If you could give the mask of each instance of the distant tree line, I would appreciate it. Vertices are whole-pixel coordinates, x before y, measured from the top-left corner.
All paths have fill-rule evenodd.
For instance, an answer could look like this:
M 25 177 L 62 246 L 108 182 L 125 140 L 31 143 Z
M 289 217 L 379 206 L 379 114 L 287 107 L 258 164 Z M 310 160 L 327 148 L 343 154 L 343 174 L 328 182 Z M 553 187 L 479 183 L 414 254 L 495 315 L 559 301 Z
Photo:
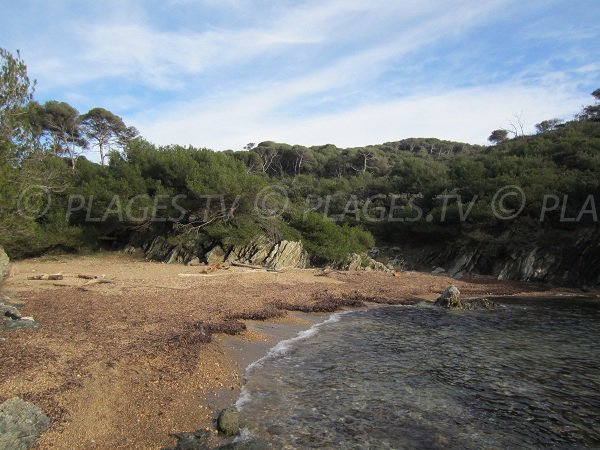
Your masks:
M 168 235 L 179 242 L 248 242 L 260 234 L 275 240 L 285 239 L 302 240 L 316 264 L 340 262 L 352 252 L 362 252 L 377 243 L 396 245 L 424 242 L 483 245 L 492 253 L 509 239 L 515 248 L 546 236 L 567 241 L 574 238 L 573 230 L 596 225 L 591 214 L 584 214 L 579 221 L 563 221 L 560 216 L 577 217 L 591 193 L 600 200 L 600 89 L 593 92 L 595 103 L 586 107 L 570 122 L 550 119 L 537 124 L 537 135 L 526 136 L 517 122 L 512 130 L 494 130 L 493 146 L 480 146 L 429 138 L 414 138 L 363 147 L 341 148 L 331 145 L 307 147 L 267 141 L 247 144 L 244 150 L 219 152 L 191 147 L 152 145 L 114 113 L 99 107 L 82 114 L 65 102 L 51 101 L 40 104 L 33 99 L 35 83 L 30 80 L 20 55 L 0 50 L 0 243 L 14 256 L 34 255 L 55 248 L 70 250 L 99 247 L 106 242 L 125 242 L 132 233 Z M 508 222 L 494 216 L 491 205 L 498 188 L 515 184 L 525 191 L 527 201 L 520 216 Z M 276 196 L 269 201 L 274 214 L 256 211 L 255 197 L 272 184 L 286 191 L 289 203 L 284 211 L 279 211 Z M 177 204 L 160 205 L 160 213 L 178 220 L 151 222 L 143 212 L 156 207 L 160 199 L 181 196 Z M 540 221 L 540 209 L 547 194 L 569 201 Z M 89 161 L 84 155 L 87 150 L 98 151 L 100 164 Z M 35 212 L 44 209 L 48 194 L 52 199 L 51 208 L 39 215 Z M 383 211 L 394 220 L 371 220 Z M 118 213 L 125 205 L 133 210 L 125 218 Z M 517 207 L 516 200 L 508 198 L 506 208 Z M 210 204 L 205 200 L 208 195 L 222 196 Z M 34 187 L 39 193 L 29 196 Z

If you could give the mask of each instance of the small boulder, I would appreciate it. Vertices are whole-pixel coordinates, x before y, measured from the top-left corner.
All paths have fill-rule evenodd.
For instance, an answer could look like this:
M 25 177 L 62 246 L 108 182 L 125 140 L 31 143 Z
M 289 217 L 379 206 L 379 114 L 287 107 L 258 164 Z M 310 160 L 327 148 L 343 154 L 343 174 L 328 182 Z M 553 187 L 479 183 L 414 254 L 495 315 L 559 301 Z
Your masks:
M 200 259 L 196 256 L 189 261 L 188 261 L 187 265 L 190 266 L 200 266 L 201 264 Z
M 210 266 L 216 264 L 222 264 L 225 260 L 226 253 L 224 249 L 220 246 L 216 246 L 205 254 L 206 263 Z
M 222 410 L 218 417 L 217 422 L 217 427 L 218 431 L 228 436 L 238 435 L 240 426 L 239 423 L 239 412 L 234 408 L 227 408 Z
M 436 267 L 431 273 L 434 275 L 443 274 L 441 273 L 446 273 L 446 270 L 444 268 L 440 267 Z
M 439 298 L 436 301 L 434 305 L 444 307 L 450 309 L 462 309 L 462 303 L 460 297 L 460 291 L 453 285 L 451 285 L 447 288 L 446 288 Z
M 34 447 L 39 436 L 50 427 L 51 421 L 40 408 L 33 404 L 25 401 L 18 397 L 14 397 L 0 404 L 0 449 L 25 450 Z

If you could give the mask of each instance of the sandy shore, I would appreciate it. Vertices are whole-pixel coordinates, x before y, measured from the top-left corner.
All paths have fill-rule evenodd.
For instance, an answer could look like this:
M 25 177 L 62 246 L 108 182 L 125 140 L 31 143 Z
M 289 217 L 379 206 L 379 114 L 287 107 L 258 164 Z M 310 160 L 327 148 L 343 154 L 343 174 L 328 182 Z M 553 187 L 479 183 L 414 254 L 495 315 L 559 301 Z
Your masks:
M 52 428 L 41 437 L 40 448 L 67 449 L 164 448 L 176 443 L 171 433 L 213 428 L 213 419 L 218 410 L 237 397 L 244 367 L 264 354 L 276 341 L 287 338 L 321 320 L 336 308 L 357 306 L 362 300 L 395 305 L 411 299 L 434 299 L 448 284 L 454 284 L 466 295 L 511 295 L 539 290 L 535 285 L 502 282 L 484 277 L 462 280 L 413 272 L 390 274 L 369 272 L 320 275 L 318 270 L 289 270 L 279 273 L 236 268 L 201 276 L 201 268 L 148 262 L 139 258 L 117 254 L 104 254 L 95 256 L 65 256 L 26 260 L 14 263 L 3 289 L 14 301 L 23 303 L 22 314 L 33 316 L 40 324 L 40 329 L 0 332 L 0 401 L 17 395 L 44 408 L 53 421 Z M 62 273 L 63 280 L 29 280 L 32 275 Z M 78 278 L 80 274 L 100 276 L 104 283 Z M 287 311 L 297 309 L 307 311 L 326 310 L 314 316 Z

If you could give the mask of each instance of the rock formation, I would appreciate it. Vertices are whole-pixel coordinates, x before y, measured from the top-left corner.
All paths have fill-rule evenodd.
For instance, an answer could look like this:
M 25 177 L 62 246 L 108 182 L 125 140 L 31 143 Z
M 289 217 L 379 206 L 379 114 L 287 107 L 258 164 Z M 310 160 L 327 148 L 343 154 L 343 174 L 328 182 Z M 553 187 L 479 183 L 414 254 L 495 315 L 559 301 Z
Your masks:
M 18 397 L 14 397 L 0 404 L 0 449 L 25 450 L 34 447 L 39 436 L 50 427 L 50 420 L 40 408 L 33 404 L 25 401 Z

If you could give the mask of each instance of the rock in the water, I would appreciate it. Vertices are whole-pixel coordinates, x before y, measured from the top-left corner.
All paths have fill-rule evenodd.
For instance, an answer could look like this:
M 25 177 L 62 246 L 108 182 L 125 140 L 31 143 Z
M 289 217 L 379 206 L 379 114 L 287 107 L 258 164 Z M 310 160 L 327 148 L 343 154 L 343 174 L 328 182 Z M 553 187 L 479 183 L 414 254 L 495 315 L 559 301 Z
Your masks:
M 251 439 L 238 442 L 235 441 L 231 443 L 220 446 L 215 450 L 266 450 L 270 448 L 267 443 L 257 438 L 251 438 Z
M 172 450 L 208 450 L 211 448 L 209 444 L 211 433 L 205 430 L 199 430 L 195 432 L 189 432 L 179 433 L 174 435 L 177 439 L 177 446 Z
M 51 423 L 49 419 L 40 408 L 33 404 L 25 401 L 18 397 L 14 397 L 0 404 L 0 449 L 25 450 L 33 447 L 40 435 L 48 429 Z
M 472 299 L 467 299 L 463 301 L 463 308 L 468 310 L 481 309 L 495 309 L 498 305 L 494 302 L 486 298 L 470 298 Z
M 8 270 L 8 266 L 10 261 L 8 256 L 4 250 L 0 245 L 0 281 L 2 281 L 7 274 Z
M 441 295 L 436 301 L 434 305 L 445 307 L 449 309 L 462 309 L 462 303 L 460 297 L 460 291 L 454 285 L 450 285 Z
M 497 307 L 496 303 L 486 298 L 479 298 L 461 299 L 460 292 L 455 286 L 451 285 L 444 291 L 440 297 L 436 300 L 435 305 L 447 308 L 447 309 L 464 310 L 487 309 L 492 309 Z
M 219 415 L 217 421 L 217 429 L 222 433 L 226 435 L 231 436 L 235 435 L 239 433 L 239 412 L 234 408 L 225 408 Z

